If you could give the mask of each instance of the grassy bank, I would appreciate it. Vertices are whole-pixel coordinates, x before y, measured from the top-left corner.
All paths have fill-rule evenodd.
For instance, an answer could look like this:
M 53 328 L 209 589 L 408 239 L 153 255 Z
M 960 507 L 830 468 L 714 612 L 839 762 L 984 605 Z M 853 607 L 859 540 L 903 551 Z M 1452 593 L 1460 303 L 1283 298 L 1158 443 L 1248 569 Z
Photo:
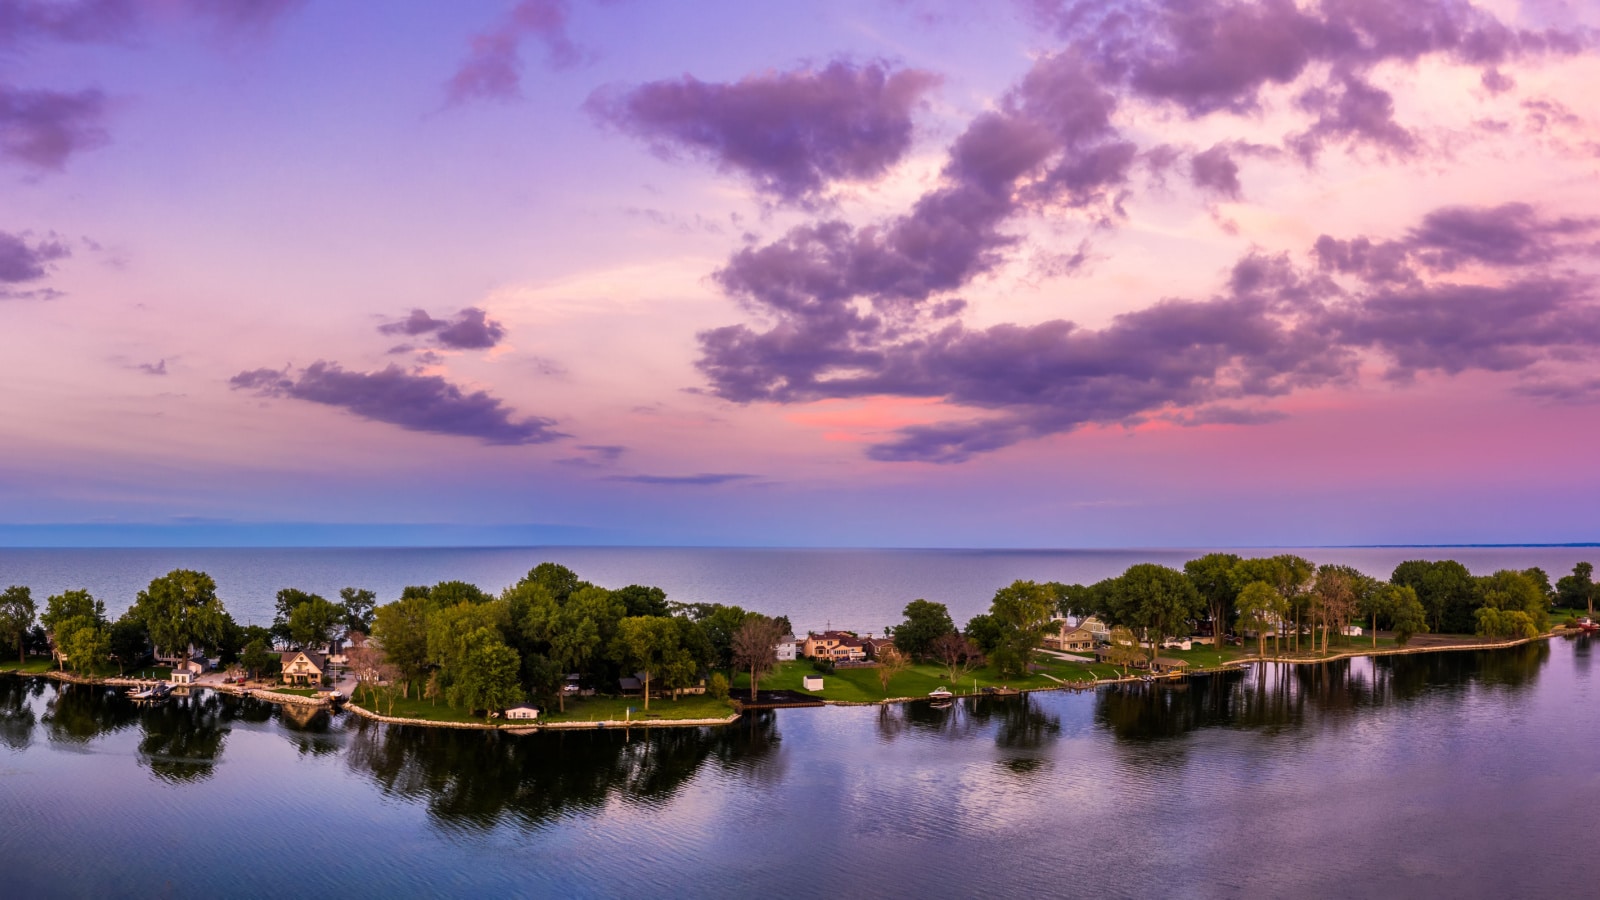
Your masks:
M 632 708 L 631 718 L 635 721 L 726 718 L 734 712 L 730 702 L 703 696 L 686 696 L 677 700 L 652 698 L 648 712 L 644 710 L 642 698 L 595 697 L 569 699 L 564 713 L 554 706 L 541 710 L 541 722 L 622 721 L 630 717 L 628 709 Z

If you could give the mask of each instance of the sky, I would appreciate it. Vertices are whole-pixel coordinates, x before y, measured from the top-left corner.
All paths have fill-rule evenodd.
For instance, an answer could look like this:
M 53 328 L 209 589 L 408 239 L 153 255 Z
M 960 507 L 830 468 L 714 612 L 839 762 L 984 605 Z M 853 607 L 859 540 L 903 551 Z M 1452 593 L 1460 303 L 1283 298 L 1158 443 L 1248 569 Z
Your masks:
M 458 542 L 970 547 L 1277 546 L 1595 541 L 1600 503 L 1600 122 L 1600 6 L 1560 0 L 1103 0 L 820 0 L 805 4 L 583 0 L 361 4 L 311 0 L 0 0 L 0 543 Z

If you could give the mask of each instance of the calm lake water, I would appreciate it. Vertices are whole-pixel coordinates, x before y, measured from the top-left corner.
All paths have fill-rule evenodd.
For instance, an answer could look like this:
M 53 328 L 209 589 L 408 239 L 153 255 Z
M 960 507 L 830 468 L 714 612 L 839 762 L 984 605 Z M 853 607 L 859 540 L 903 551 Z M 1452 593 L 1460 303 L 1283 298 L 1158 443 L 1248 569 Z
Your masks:
M 1176 685 L 966 701 L 944 711 L 921 705 L 767 711 L 725 728 L 514 736 L 381 726 L 349 715 L 297 715 L 254 701 L 203 694 L 144 711 L 106 689 L 0 677 L 0 852 L 6 897 L 408 895 L 1005 897 L 1592 896 L 1594 868 L 1588 835 L 1600 794 L 1600 711 L 1592 675 L 1600 643 L 1560 638 L 1508 650 L 1380 658 L 1192 679 Z
M 842 628 L 865 633 L 899 622 L 906 602 L 920 598 L 946 603 L 958 624 L 986 609 L 996 590 L 1018 579 L 1088 583 L 1120 573 L 1137 562 L 1155 562 L 1177 566 L 1210 550 L 1064 550 L 1060 551 L 550 547 L 473 549 L 0 549 L 0 585 L 29 584 L 37 601 L 66 589 L 85 588 L 104 601 L 113 617 L 121 613 L 153 578 L 179 567 L 210 572 L 230 612 L 243 624 L 270 624 L 277 590 L 291 586 L 333 597 L 344 585 L 374 589 L 383 603 L 398 597 L 403 586 L 460 579 L 495 593 L 546 560 L 565 564 L 587 579 L 612 589 L 634 583 L 661 586 L 672 600 L 730 603 L 774 615 L 788 615 L 798 629 Z M 1600 562 L 1600 548 L 1345 548 L 1235 551 L 1247 556 L 1294 552 L 1320 563 L 1343 563 L 1384 579 L 1405 559 L 1458 559 L 1480 576 L 1502 568 L 1544 567 L 1553 579 L 1584 559 Z

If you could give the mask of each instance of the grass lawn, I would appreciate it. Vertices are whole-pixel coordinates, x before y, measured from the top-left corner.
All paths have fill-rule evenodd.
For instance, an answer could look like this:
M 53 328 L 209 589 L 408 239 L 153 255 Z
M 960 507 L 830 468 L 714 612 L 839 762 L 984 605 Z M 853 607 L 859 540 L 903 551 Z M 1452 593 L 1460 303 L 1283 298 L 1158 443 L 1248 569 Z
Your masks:
M 366 710 L 380 715 L 439 722 L 484 722 L 484 717 L 472 715 L 468 710 L 450 707 L 443 699 L 433 701 L 412 697 L 395 696 L 392 709 L 387 699 L 382 697 L 374 698 L 363 691 L 359 699 L 352 700 Z M 287 693 L 302 693 L 296 690 L 279 689 Z
M 1004 686 L 1019 689 L 1056 687 L 1059 683 L 1041 674 L 1002 678 L 991 668 L 981 668 L 951 681 L 942 667 L 928 664 L 916 664 L 895 675 L 886 691 L 881 687 L 878 668 L 841 668 L 831 675 L 824 675 L 824 689 L 819 692 L 805 692 L 802 687 L 803 676 L 817 674 L 810 661 L 781 662 L 760 684 L 761 689 L 796 691 L 827 700 L 851 702 L 876 702 L 887 698 L 920 697 L 941 686 L 958 693 L 972 693 L 975 687 Z M 1051 673 L 1064 680 L 1085 677 L 1086 667 L 1066 668 L 1075 665 L 1053 659 L 1049 668 Z M 733 697 L 748 696 L 749 685 L 748 672 L 734 677 Z M 1065 672 L 1074 674 L 1056 674 L 1055 663 Z
M 26 663 L 18 663 L 14 658 L 7 660 L 0 658 L 0 671 L 10 671 L 25 674 L 41 674 L 55 668 L 54 662 L 48 658 L 29 658 Z
M 733 713 L 730 702 L 701 695 L 691 695 L 675 700 L 668 698 L 651 698 L 648 713 L 644 710 L 642 698 L 594 697 L 567 699 L 565 714 L 556 707 L 542 708 L 540 722 L 622 721 L 629 717 L 628 708 L 633 707 L 631 718 L 636 721 L 725 718 Z

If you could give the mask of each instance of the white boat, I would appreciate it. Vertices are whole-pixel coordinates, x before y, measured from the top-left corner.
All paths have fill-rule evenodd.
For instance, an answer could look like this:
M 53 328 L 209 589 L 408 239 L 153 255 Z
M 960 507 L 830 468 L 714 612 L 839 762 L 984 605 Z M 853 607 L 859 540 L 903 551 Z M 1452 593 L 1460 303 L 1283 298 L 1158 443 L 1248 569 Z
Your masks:
M 951 699 L 955 695 L 944 686 L 940 686 L 928 694 L 929 698 L 937 700 Z

